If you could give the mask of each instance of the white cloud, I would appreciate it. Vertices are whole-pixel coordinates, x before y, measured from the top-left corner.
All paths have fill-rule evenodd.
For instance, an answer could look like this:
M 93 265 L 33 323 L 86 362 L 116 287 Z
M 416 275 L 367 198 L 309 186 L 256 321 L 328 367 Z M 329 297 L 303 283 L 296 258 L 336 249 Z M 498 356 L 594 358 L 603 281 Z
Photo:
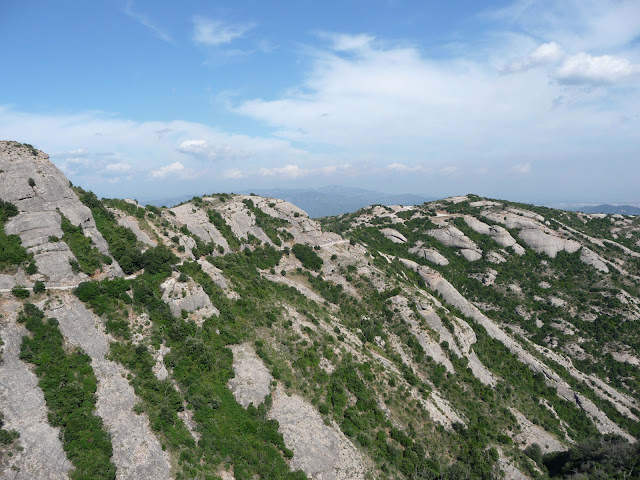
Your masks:
M 184 165 L 180 162 L 175 162 L 171 164 L 164 166 L 156 170 L 152 170 L 150 173 L 150 177 L 156 179 L 162 179 L 166 177 L 171 174 L 176 174 L 184 170 Z
M 187 140 L 181 143 L 178 149 L 180 152 L 192 155 L 201 158 L 207 158 L 213 160 L 227 160 L 236 159 L 248 156 L 248 153 L 235 152 L 231 146 L 227 144 L 210 145 L 206 140 L 199 139 L 195 140 Z
M 262 176 L 276 176 L 295 179 L 303 176 L 307 175 L 309 171 L 301 169 L 298 165 L 287 165 L 283 167 L 260 168 L 259 173 Z
M 421 166 L 412 166 L 406 165 L 402 163 L 393 163 L 386 166 L 386 169 L 389 170 L 397 172 L 419 172 L 424 170 L 425 169 Z
M 296 164 L 291 164 L 280 167 L 263 167 L 255 169 L 246 169 L 242 170 L 237 168 L 226 169 L 223 173 L 224 178 L 231 179 L 241 179 L 255 177 L 271 177 L 283 180 L 294 180 L 306 177 L 325 176 L 329 176 L 338 174 L 343 175 L 347 173 L 353 173 L 351 164 L 346 163 L 341 165 L 328 165 L 311 168 L 303 168 Z
M 562 47 L 555 42 L 549 42 L 541 45 L 523 58 L 510 61 L 504 69 L 505 73 L 514 73 L 526 71 L 532 68 L 545 65 L 554 64 L 560 61 L 565 55 Z
M 51 160 L 75 183 L 104 196 L 132 196 L 158 198 L 157 183 L 148 179 L 162 180 L 162 168 L 179 162 L 185 169 L 164 177 L 163 191 L 176 195 L 196 189 L 204 191 L 224 191 L 220 165 L 255 171 L 265 165 L 276 165 L 284 159 L 290 163 L 304 162 L 313 164 L 316 160 L 324 157 L 292 146 L 287 140 L 231 133 L 201 123 L 181 121 L 157 122 L 138 122 L 99 112 L 92 112 L 62 115 L 25 113 L 0 105 L 0 130 L 4 138 L 32 144 L 51 155 Z M 116 189 L 108 186 L 115 176 L 121 180 Z M 202 149 L 203 157 L 188 151 Z M 115 171 L 127 169 L 124 165 L 132 166 L 128 171 Z M 221 162 L 214 163 L 208 155 Z
M 193 16 L 193 22 L 194 28 L 193 35 L 193 39 L 195 43 L 213 46 L 219 46 L 231 43 L 236 39 L 241 38 L 256 25 L 252 23 L 240 23 L 236 24 L 228 23 L 219 20 L 215 20 L 202 16 Z
M 569 51 L 586 51 L 623 48 L 637 38 L 640 31 L 640 3 L 636 0 L 516 0 L 503 9 L 489 12 L 488 16 L 498 21 L 502 27 L 508 25 L 535 38 L 544 38 L 553 39 Z
M 125 5 L 124 12 L 126 15 L 132 18 L 142 25 L 148 29 L 156 36 L 162 40 L 168 43 L 173 43 L 173 38 L 159 27 L 152 22 L 147 16 L 134 10 L 133 0 L 128 0 Z
M 326 32 L 321 32 L 317 35 L 321 38 L 328 39 L 331 43 L 331 49 L 338 51 L 359 51 L 361 52 L 369 50 L 372 43 L 376 39 L 373 36 L 364 34 L 353 35 L 349 34 Z
M 128 164 L 121 162 L 117 162 L 119 163 L 112 163 L 105 166 L 105 169 L 107 172 L 120 173 L 126 172 L 132 169 L 132 166 Z
M 632 64 L 628 59 L 615 57 L 609 55 L 597 56 L 592 56 L 583 52 L 566 58 L 553 74 L 554 78 L 561 84 L 570 85 L 589 84 L 600 85 L 622 83 L 637 79 L 640 74 L 640 65 Z
M 246 177 L 246 175 L 242 170 L 235 168 L 224 170 L 222 174 L 225 179 L 235 179 L 233 180 L 241 179 Z

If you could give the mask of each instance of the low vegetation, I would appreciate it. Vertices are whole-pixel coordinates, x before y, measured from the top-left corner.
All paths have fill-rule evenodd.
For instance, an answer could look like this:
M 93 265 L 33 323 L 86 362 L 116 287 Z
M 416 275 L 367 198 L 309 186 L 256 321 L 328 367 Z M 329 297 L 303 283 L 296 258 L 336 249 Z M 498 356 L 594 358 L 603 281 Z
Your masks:
M 34 365 L 36 375 L 40 378 L 39 385 L 43 392 L 49 412 L 48 419 L 53 426 L 60 428 L 63 447 L 69 459 L 76 468 L 71 474 L 73 479 L 99 479 L 110 480 L 115 479 L 116 469 L 110 459 L 113 453 L 110 436 L 105 430 L 101 419 L 92 412 L 95 410 L 97 382 L 91 366 L 90 358 L 84 353 L 76 349 L 69 352 L 63 341 L 63 337 L 58 327 L 58 322 L 53 318 L 46 319 L 42 311 L 32 304 L 26 304 L 18 318 L 18 322 L 24 324 L 31 335 L 23 338 L 20 354 L 21 359 Z

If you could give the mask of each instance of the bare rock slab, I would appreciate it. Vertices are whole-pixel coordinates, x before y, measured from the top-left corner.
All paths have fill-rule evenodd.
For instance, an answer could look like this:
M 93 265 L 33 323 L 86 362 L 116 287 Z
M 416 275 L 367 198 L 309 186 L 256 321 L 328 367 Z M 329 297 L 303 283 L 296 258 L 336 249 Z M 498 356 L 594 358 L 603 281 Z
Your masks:
M 4 415 L 5 429 L 16 430 L 20 436 L 18 441 L 24 450 L 17 453 L 5 466 L 9 468 L 4 472 L 0 466 L 0 478 L 20 480 L 45 479 L 56 480 L 68 479 L 69 471 L 73 468 L 66 456 L 59 438 L 59 429 L 51 426 L 46 418 L 48 412 L 43 394 L 38 385 L 38 379 L 29 365 L 18 358 L 23 336 L 28 333 L 25 327 L 16 323 L 17 312 L 21 305 L 16 302 L 2 302 L 3 317 L 0 321 L 0 333 L 4 343 L 0 368 L 0 408 Z M 12 465 L 20 470 L 10 470 Z
M 294 456 L 291 462 L 291 468 L 295 470 L 299 469 L 305 472 L 310 479 L 317 480 L 353 480 L 364 479 L 367 472 L 367 465 L 364 458 L 351 442 L 334 425 L 326 426 L 321 416 L 313 406 L 301 397 L 297 395 L 288 396 L 282 389 L 277 389 L 273 395 L 273 404 L 268 417 L 278 420 L 286 446 L 294 451 Z
M 62 295 L 63 304 L 54 304 L 46 313 L 59 321 L 61 331 L 66 339 L 73 345 L 79 346 L 90 356 L 93 369 L 98 380 L 97 397 L 97 413 L 102 419 L 112 438 L 113 450 L 113 461 L 117 468 L 117 479 L 145 480 L 170 479 L 170 465 L 168 455 L 162 450 L 160 443 L 151 430 L 148 419 L 144 414 L 137 415 L 132 409 L 139 400 L 126 379 L 127 372 L 125 368 L 114 362 L 105 358 L 108 350 L 108 338 L 101 328 L 99 319 L 72 295 Z
M 229 380 L 228 386 L 234 395 L 237 401 L 245 408 L 252 404 L 256 407 L 261 404 L 270 392 L 270 386 L 273 379 L 269 371 L 250 345 L 244 344 L 242 345 L 232 345 L 230 348 L 233 354 L 233 369 L 235 373 L 235 377 Z

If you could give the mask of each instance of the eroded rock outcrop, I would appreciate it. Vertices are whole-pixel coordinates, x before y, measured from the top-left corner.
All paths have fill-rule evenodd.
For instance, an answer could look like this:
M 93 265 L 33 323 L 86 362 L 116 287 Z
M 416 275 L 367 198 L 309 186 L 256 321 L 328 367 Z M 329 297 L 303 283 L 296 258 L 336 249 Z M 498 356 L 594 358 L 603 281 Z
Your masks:
M 301 397 L 295 394 L 290 396 L 282 389 L 278 388 L 273 392 L 273 403 L 268 415 L 278 421 L 280 425 L 280 431 L 283 435 L 285 443 L 295 454 L 291 462 L 292 469 L 302 469 L 311 480 L 356 480 L 365 478 L 368 468 L 365 458 L 339 429 L 334 423 L 325 424 L 323 418 L 313 406 Z
M 531 445 L 537 444 L 541 447 L 543 454 L 561 451 L 565 451 L 569 448 L 554 436 L 544 430 L 530 421 L 519 411 L 513 408 L 510 408 L 511 413 L 514 415 L 522 430 L 513 438 L 520 448 L 524 450 Z
M 164 281 L 160 286 L 163 292 L 162 297 L 163 301 L 168 304 L 172 314 L 175 318 L 180 318 L 183 310 L 189 313 L 189 317 L 193 319 L 198 326 L 202 326 L 205 319 L 214 315 L 218 316 L 220 312 L 211 302 L 210 298 L 204 291 L 200 285 L 190 279 L 185 281 L 181 281 L 179 272 L 174 272 L 171 276 Z
M 471 261 L 479 260 L 482 256 L 482 252 L 478 246 L 461 231 L 457 228 L 453 226 L 448 226 L 444 228 L 431 230 L 426 232 L 448 247 L 459 249 L 461 254 L 468 260 Z
M 70 343 L 83 349 L 91 357 L 91 364 L 98 381 L 96 412 L 102 419 L 112 439 L 113 453 L 112 461 L 116 464 L 119 479 L 144 480 L 171 479 L 169 456 L 162 450 L 160 443 L 153 433 L 146 414 L 137 414 L 132 410 L 139 400 L 126 379 L 128 373 L 124 367 L 106 358 L 109 347 L 109 339 L 102 329 L 100 320 L 76 298 L 69 294 L 62 294 L 46 308 L 45 313 L 59 321 L 59 327 L 63 335 Z
M 4 343 L 0 365 L 0 409 L 4 415 L 5 429 L 16 430 L 20 436 L 18 441 L 23 450 L 18 452 L 5 464 L 8 470 L 4 471 L 0 465 L 0 478 L 20 480 L 29 480 L 43 478 L 54 480 L 68 479 L 69 471 L 73 468 L 66 456 L 59 438 L 60 430 L 51 426 L 47 418 L 48 411 L 42 391 L 38 385 L 38 378 L 29 365 L 19 359 L 22 337 L 28 333 L 26 328 L 15 321 L 22 304 L 12 300 L 2 300 L 1 304 L 3 315 L 0 319 L 0 335 Z
M 1 141 L 0 146 L 0 198 L 17 206 L 20 213 L 5 224 L 5 231 L 9 234 L 19 235 L 24 246 L 33 254 L 39 272 L 45 276 L 49 285 L 62 285 L 77 284 L 85 278 L 82 274 L 74 273 L 68 261 L 75 259 L 66 243 L 56 240 L 62 236 L 60 211 L 73 225 L 80 226 L 101 253 L 108 254 L 108 245 L 96 227 L 91 211 L 82 204 L 70 187 L 67 179 L 49 159 L 46 154 L 14 142 Z M 123 274 L 117 262 L 113 261 L 112 265 L 103 267 L 111 276 Z
M 636 440 L 610 419 L 588 398 L 572 389 L 570 385 L 555 372 L 511 337 L 496 323 L 488 318 L 476 307 L 467 300 L 445 279 L 436 271 L 427 267 L 421 266 L 409 260 L 401 259 L 402 263 L 418 272 L 430 288 L 440 293 L 448 303 L 459 309 L 462 313 L 476 321 L 486 329 L 488 335 L 502 343 L 524 363 L 530 367 L 533 371 L 542 373 L 549 384 L 557 388 L 558 395 L 568 401 L 575 404 L 584 411 L 592 420 L 601 433 L 614 433 L 620 435 L 632 442 Z
M 219 231 L 209 220 L 208 214 L 201 208 L 191 203 L 187 203 L 170 209 L 175 215 L 175 219 L 181 224 L 186 225 L 187 229 L 206 243 L 213 243 L 222 247 L 225 252 L 229 252 L 230 248 L 227 241 Z
M 533 228 L 521 230 L 518 235 L 525 243 L 535 251 L 539 253 L 544 253 L 554 259 L 560 251 L 566 251 L 572 254 L 581 248 L 580 243 L 574 240 L 561 238 L 542 229 Z
M 303 470 L 311 480 L 341 480 L 364 479 L 367 469 L 365 459 L 355 447 L 334 424 L 327 425 L 314 406 L 296 394 L 289 395 L 279 387 L 272 392 L 272 405 L 268 413 L 269 418 L 277 419 L 286 445 L 295 453 L 291 462 L 292 470 Z M 235 376 L 228 384 L 238 402 L 246 407 L 251 404 L 259 405 L 270 392 L 273 378 L 264 364 L 249 344 L 231 346 Z
M 265 398 L 270 392 L 273 378 L 261 359 L 257 355 L 252 347 L 247 344 L 229 346 L 233 354 L 233 368 L 235 376 L 227 382 L 230 389 L 239 403 L 246 408 L 251 404 L 257 407 L 263 402 Z
M 150 237 L 147 232 L 141 229 L 139 222 L 135 217 L 128 215 L 120 210 L 113 208 L 109 210 L 114 214 L 119 225 L 129 229 L 133 232 L 139 242 L 141 242 L 150 247 L 155 247 L 158 243 Z
M 422 242 L 418 241 L 415 246 L 410 248 L 408 252 L 413 253 L 426 260 L 437 265 L 445 266 L 449 264 L 449 260 L 434 248 L 426 248 L 422 246 Z
M 512 247 L 515 253 L 522 256 L 525 252 L 525 249 L 520 245 L 516 241 L 506 229 L 500 226 L 494 225 L 489 225 L 469 215 L 465 215 L 464 218 L 465 222 L 474 230 L 479 233 L 490 236 L 494 240 L 502 247 Z
M 388 239 L 395 243 L 406 243 L 407 240 L 405 236 L 396 230 L 391 228 L 383 228 L 385 229 L 381 229 L 381 233 Z

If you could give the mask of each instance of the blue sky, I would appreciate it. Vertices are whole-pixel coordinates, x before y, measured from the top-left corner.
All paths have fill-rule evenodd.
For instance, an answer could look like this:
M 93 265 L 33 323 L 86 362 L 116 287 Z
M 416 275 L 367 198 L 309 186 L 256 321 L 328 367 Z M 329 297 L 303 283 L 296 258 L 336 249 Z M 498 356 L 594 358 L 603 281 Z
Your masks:
M 455 1 L 352 0 L 315 2 L 285 1 L 188 2 L 136 0 L 66 1 L 6 0 L 0 6 L 0 138 L 27 142 L 47 152 L 72 181 L 101 195 L 146 199 L 256 188 L 298 188 L 337 184 L 388 191 L 443 196 L 472 192 L 487 196 L 543 203 L 593 201 L 640 201 L 640 3 L 636 0 L 524 0 L 493 2 Z

